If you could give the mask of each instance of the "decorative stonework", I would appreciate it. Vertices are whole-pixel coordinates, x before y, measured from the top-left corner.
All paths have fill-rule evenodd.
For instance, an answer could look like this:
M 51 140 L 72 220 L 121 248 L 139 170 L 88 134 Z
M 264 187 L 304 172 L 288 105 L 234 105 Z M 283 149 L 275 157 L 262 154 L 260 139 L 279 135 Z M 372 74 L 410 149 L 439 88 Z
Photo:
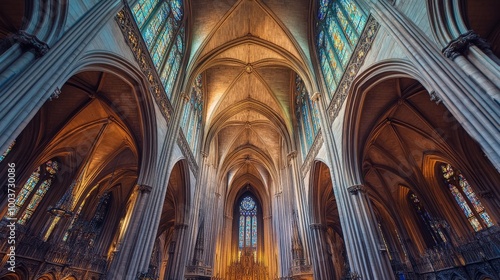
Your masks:
M 351 87 L 352 82 L 358 73 L 365 60 L 366 56 L 370 49 L 375 38 L 380 25 L 372 16 L 370 16 L 363 31 L 344 73 L 338 86 L 327 109 L 328 118 L 331 124 L 337 116 L 345 99 L 346 99 L 348 92 Z
M 169 121 L 171 114 L 172 116 L 173 109 L 171 104 L 167 97 L 167 95 L 152 61 L 146 46 L 143 40 L 139 30 L 132 17 L 129 8 L 126 7 L 119 11 L 115 18 L 122 32 L 124 37 L 132 52 L 141 70 L 147 79 L 149 84 L 149 89 L 152 94 L 164 117 Z
M 3 51 L 13 45 L 17 43 L 19 44 L 22 50 L 26 51 L 30 51 L 34 53 L 36 58 L 42 57 L 44 55 L 50 50 L 48 44 L 40 40 L 34 35 L 30 34 L 23 30 L 19 30 L 17 33 L 10 36 L 4 39 L 0 44 L 0 50 Z
M 324 225 L 319 223 L 313 223 L 315 224 L 310 224 L 309 226 L 311 230 L 319 230 L 326 231 L 327 229 L 328 228 Z
M 183 130 L 179 130 L 179 134 L 178 136 L 177 143 L 181 150 L 184 156 L 187 160 L 190 168 L 193 173 L 196 174 L 198 173 L 198 165 L 189 145 L 182 131 Z
M 350 187 L 349 186 L 348 190 L 352 195 L 356 195 L 361 192 L 361 193 L 365 193 L 366 192 L 366 188 L 362 185 L 355 185 Z
M 305 176 L 310 169 L 312 164 L 318 153 L 324 142 L 321 129 L 318 133 L 301 167 L 301 172 L 302 176 Z
M 484 51 L 491 51 L 490 45 L 482 38 L 477 34 L 471 30 L 467 32 L 458 36 L 457 38 L 450 41 L 446 47 L 442 49 L 443 55 L 452 60 L 459 56 L 466 54 L 468 50 L 472 45 L 476 45 L 479 48 Z
M 141 192 L 142 193 L 150 193 L 152 189 L 152 187 L 151 186 L 140 184 L 142 185 L 137 185 L 137 190 Z

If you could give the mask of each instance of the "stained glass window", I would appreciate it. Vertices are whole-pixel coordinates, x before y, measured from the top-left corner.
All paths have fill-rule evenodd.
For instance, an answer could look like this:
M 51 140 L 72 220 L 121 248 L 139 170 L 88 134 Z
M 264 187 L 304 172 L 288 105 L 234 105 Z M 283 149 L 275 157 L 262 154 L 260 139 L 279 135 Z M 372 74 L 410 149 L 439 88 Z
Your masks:
M 202 123 L 203 99 L 203 89 L 202 76 L 200 73 L 196 78 L 191 89 L 191 92 L 189 102 L 185 105 L 183 115 L 181 122 L 181 127 L 188 143 L 194 154 L 197 148 L 200 136 L 200 132 Z
M 356 45 L 359 39 L 367 20 L 367 16 L 359 7 L 354 0 L 321 0 L 318 11 L 316 31 L 317 37 L 316 42 L 319 61 L 330 100 L 335 91 Z
M 435 219 L 434 220 L 427 211 L 417 195 L 412 192 L 408 193 L 408 198 L 417 215 L 419 218 L 418 224 L 421 226 L 424 239 L 430 247 L 443 243 L 448 242 L 441 223 Z
M 493 222 L 492 220 L 467 180 L 459 170 L 455 170 L 450 164 L 441 164 L 441 173 L 448 188 L 456 202 L 463 212 L 474 230 L 477 231 L 493 226 Z
M 299 137 L 302 154 L 304 158 L 305 158 L 309 150 L 312 145 L 317 134 L 319 130 L 319 117 L 318 111 L 316 105 L 311 102 L 309 95 L 301 78 L 297 74 L 296 79 L 295 89 L 296 101 L 295 108 L 297 119 L 299 131 Z
M 15 141 L 13 141 L 9 146 L 5 152 L 0 156 L 0 162 L 3 161 L 3 160 L 10 152 L 14 146 L 15 145 Z
M 241 201 L 239 209 L 240 218 L 239 229 L 239 248 L 240 252 L 244 249 L 249 249 L 255 252 L 257 247 L 257 225 L 258 227 L 257 218 L 257 206 L 255 200 L 250 196 L 245 196 Z
M 185 31 L 182 23 L 183 15 L 183 0 L 177 0 L 164 1 L 156 0 L 139 0 L 137 4 L 132 7 L 132 13 L 141 33 L 148 50 L 151 58 L 163 85 L 168 98 L 172 98 L 172 90 L 179 73 L 180 67 L 184 52 L 184 43 Z
M 6 216 L 13 218 L 17 216 L 17 215 L 23 207 L 25 203 L 29 198 L 29 202 L 17 222 L 20 224 L 24 224 L 28 221 L 50 187 L 51 186 L 56 174 L 59 169 L 59 163 L 54 160 L 49 160 L 44 164 L 36 168 L 32 173 L 18 194 L 14 203 L 14 207 L 8 211 Z

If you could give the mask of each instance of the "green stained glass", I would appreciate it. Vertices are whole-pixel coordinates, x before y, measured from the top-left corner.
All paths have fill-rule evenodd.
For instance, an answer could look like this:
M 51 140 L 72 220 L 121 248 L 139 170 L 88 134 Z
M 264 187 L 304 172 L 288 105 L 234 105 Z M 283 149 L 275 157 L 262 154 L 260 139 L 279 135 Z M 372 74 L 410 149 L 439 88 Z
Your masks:
M 146 44 L 149 50 L 150 50 L 154 47 L 153 44 L 154 43 L 157 36 L 160 32 L 160 27 L 162 23 L 166 20 L 169 13 L 169 8 L 167 4 L 163 3 L 153 18 L 148 24 L 143 32 L 143 37 Z
M 158 3 L 159 0 L 146 0 L 144 1 L 139 1 L 132 9 L 133 14 L 139 28 L 142 28 L 145 22 L 150 15 L 154 8 Z
M 367 20 L 366 16 L 353 0 L 329 1 L 321 0 L 318 10 L 318 20 L 316 27 L 318 56 L 329 99 L 331 99 L 344 72 L 347 64 L 358 41 Z
M 170 17 L 166 22 L 163 28 L 162 32 L 158 38 L 158 40 L 153 48 L 152 53 L 151 51 L 152 59 L 154 64 L 157 69 L 162 65 L 163 59 L 165 55 L 170 42 L 171 42 L 173 35 L 173 21 Z

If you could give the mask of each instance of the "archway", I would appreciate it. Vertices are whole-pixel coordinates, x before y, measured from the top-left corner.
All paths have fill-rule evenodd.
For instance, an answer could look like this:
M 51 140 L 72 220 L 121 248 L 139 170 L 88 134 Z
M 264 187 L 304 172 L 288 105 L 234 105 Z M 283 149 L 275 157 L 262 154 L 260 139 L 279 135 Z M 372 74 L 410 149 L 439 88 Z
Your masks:
M 17 203 L 19 215 L 30 214 L 19 226 L 26 233 L 18 243 L 18 258 L 49 259 L 61 264 L 70 263 L 80 269 L 91 269 L 104 275 L 108 262 L 112 259 L 120 237 L 126 226 L 120 219 L 126 215 L 127 205 L 133 197 L 133 190 L 140 172 L 144 148 L 151 141 L 144 136 L 151 133 L 149 122 L 153 121 L 144 119 L 147 104 L 130 76 L 116 69 L 104 69 L 100 67 L 101 71 L 84 71 L 73 76 L 63 85 L 58 95 L 45 103 L 17 138 L 11 150 L 0 164 L 2 168 L 10 162 L 16 163 L 17 180 L 20 184 Z M 1 214 L 4 218 L 8 210 L 6 195 L 2 194 Z M 0 179 L 4 182 L 7 178 L 3 173 Z M 38 248 L 32 251 L 34 241 Z M 50 186 L 44 183 L 51 179 Z M 94 263 L 87 262 L 94 257 Z
M 500 177 L 491 164 L 483 157 L 478 157 L 482 152 L 478 144 L 470 138 L 460 125 L 443 105 L 431 102 L 427 91 L 419 82 L 411 78 L 391 73 L 392 75 L 373 77 L 371 81 L 360 85 L 351 97 L 346 118 L 346 138 L 353 142 L 346 143 L 346 155 L 350 156 L 348 169 L 366 186 L 379 220 L 381 241 L 388 250 L 400 256 L 398 262 L 392 262 L 395 274 L 402 275 L 413 272 L 416 262 L 422 262 L 424 258 L 438 269 L 437 261 L 446 262 L 454 266 L 456 256 L 434 253 L 429 257 L 422 257 L 431 249 L 449 251 L 449 246 L 462 247 L 478 231 L 484 230 L 487 236 L 488 229 L 498 218 L 498 202 L 486 196 L 479 197 L 480 193 L 496 192 L 488 187 L 493 182 L 498 182 Z M 470 202 L 463 204 L 457 202 L 459 197 L 468 200 L 473 196 L 473 201 L 480 201 L 492 219 L 491 223 L 481 222 L 481 226 L 476 227 L 469 217 L 460 208 L 469 207 L 479 221 L 480 208 L 475 209 Z M 455 175 L 460 173 L 467 178 L 467 183 L 454 183 L 458 187 L 453 189 L 450 182 L 446 183 L 440 168 L 446 165 L 456 166 Z M 474 194 L 463 192 L 472 189 Z
M 310 199 L 309 204 L 311 216 L 313 236 L 319 239 L 320 244 L 324 244 L 324 248 L 315 248 L 315 252 L 316 256 L 313 257 L 314 269 L 314 273 L 315 277 L 333 279 L 342 279 L 348 272 L 347 253 L 345 247 L 339 214 L 333 188 L 333 182 L 330 175 L 330 169 L 326 164 L 320 161 L 315 161 L 311 174 Z

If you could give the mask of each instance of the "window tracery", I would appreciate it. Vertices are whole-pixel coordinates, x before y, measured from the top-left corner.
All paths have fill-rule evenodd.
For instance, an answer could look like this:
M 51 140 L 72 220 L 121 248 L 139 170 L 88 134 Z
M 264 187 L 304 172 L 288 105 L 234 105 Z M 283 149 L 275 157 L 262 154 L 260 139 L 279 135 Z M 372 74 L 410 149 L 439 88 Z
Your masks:
M 243 251 L 251 251 L 256 258 L 257 242 L 257 205 L 254 199 L 250 196 L 246 196 L 241 200 L 239 210 L 239 233 L 238 244 L 240 257 Z
M 450 164 L 445 163 L 440 166 L 441 170 L 441 174 L 450 192 L 468 220 L 475 232 L 493 226 L 493 222 L 489 215 L 482 204 L 467 180 L 459 170 L 455 170 Z
M 194 155 L 195 151 L 196 152 L 200 136 L 201 127 L 202 123 L 203 103 L 203 89 L 202 76 L 201 74 L 196 77 L 191 90 L 190 98 L 187 104 L 185 105 L 182 119 L 181 120 L 181 127 L 183 131 L 185 137 Z
M 4 158 L 10 153 L 16 142 L 15 139 L 9 146 L 5 152 L 0 156 L 0 162 L 3 161 Z
M 21 190 L 20 190 L 14 203 L 14 208 L 7 211 L 7 216 L 11 218 L 16 217 L 17 215 L 23 207 L 26 201 L 30 198 L 29 202 L 20 216 L 17 221 L 18 224 L 26 224 L 51 186 L 59 169 L 59 163 L 55 160 L 50 160 L 35 169 L 26 182 Z
M 331 99 L 345 70 L 348 62 L 359 39 L 368 18 L 366 13 L 358 6 L 354 0 L 321 0 L 317 15 L 316 34 L 317 32 L 316 44 L 320 65 L 328 93 L 329 99 Z
M 299 131 L 299 137 L 303 158 L 305 158 L 314 141 L 315 138 L 319 130 L 319 113 L 316 104 L 312 102 L 307 91 L 303 82 L 299 75 L 296 76 L 295 85 L 296 105 L 295 107 Z
M 154 65 L 169 99 L 172 98 L 172 90 L 178 75 L 184 52 L 184 44 L 185 30 L 182 22 L 183 16 L 183 11 L 182 0 L 173 0 L 169 1 L 159 0 L 140 0 L 132 9 L 132 13 L 146 45 Z

